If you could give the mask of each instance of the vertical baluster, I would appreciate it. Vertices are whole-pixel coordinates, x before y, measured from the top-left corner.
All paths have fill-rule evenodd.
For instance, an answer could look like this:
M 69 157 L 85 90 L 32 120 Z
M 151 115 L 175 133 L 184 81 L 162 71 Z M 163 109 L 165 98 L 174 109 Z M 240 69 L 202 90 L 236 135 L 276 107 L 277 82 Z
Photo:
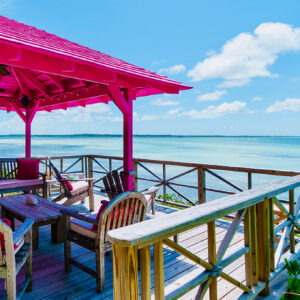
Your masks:
M 127 247 L 121 247 L 113 244 L 113 273 L 114 295 L 114 299 L 131 300 L 138 300 L 138 277 L 137 254 L 137 246 Z
M 294 208 L 294 191 L 293 189 L 289 191 L 289 213 L 293 216 L 295 215 Z M 293 253 L 295 252 L 295 247 L 294 230 L 294 225 L 292 224 L 290 235 L 290 252 Z
M 261 293 L 261 295 L 265 296 L 269 294 L 269 286 L 270 264 L 270 231 L 269 224 L 270 226 L 269 215 L 269 199 L 265 197 L 264 201 L 260 202 L 257 206 L 257 238 L 258 260 L 258 279 L 266 284 L 264 289 Z
M 216 236 L 215 225 L 215 221 L 214 221 L 207 223 L 208 227 L 208 262 L 213 265 L 215 265 L 217 261 L 216 254 Z M 216 300 L 217 298 L 217 277 L 212 277 L 211 283 L 209 287 L 209 291 L 210 297 L 211 300 Z
M 88 173 L 87 160 L 87 156 L 84 157 L 85 165 L 85 177 L 89 178 L 87 177 L 90 175 Z
M 205 181 L 205 169 L 200 167 L 197 168 L 198 174 L 198 203 L 201 204 L 206 202 Z
M 60 171 L 62 174 L 63 170 L 63 160 L 64 159 L 60 158 Z
M 81 157 L 81 173 L 84 173 L 84 159 L 85 158 Z
M 112 160 L 113 159 L 109 158 L 109 172 L 113 171 L 112 170 Z
M 274 221 L 274 207 L 273 198 L 270 198 L 269 201 L 269 208 L 270 232 L 270 269 L 271 271 L 275 271 L 275 244 Z
M 155 298 L 156 300 L 160 300 L 164 299 L 164 272 L 163 251 L 163 244 L 160 240 L 160 242 L 158 242 L 153 245 L 154 259 L 154 282 Z
M 140 271 L 141 285 L 140 283 L 141 289 L 141 299 L 144 300 L 150 300 L 151 298 L 151 265 L 150 250 L 150 246 L 146 246 L 140 250 Z
M 164 181 L 163 186 L 163 197 L 165 203 L 166 201 L 166 186 L 165 182 L 166 178 L 166 166 L 167 165 L 163 164 L 163 183 Z
M 253 272 L 252 253 L 252 239 L 251 232 L 252 234 L 251 221 L 251 208 L 248 208 L 244 218 L 244 238 L 245 246 L 249 246 L 249 251 L 245 256 L 245 265 L 246 281 L 246 285 L 251 288 L 253 287 Z

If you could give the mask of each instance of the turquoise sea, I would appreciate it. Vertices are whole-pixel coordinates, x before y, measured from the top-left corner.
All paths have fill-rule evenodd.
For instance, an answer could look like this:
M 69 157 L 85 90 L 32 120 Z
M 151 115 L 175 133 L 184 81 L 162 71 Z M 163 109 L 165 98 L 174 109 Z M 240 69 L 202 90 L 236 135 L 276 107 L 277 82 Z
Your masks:
M 291 170 L 297 171 L 300 170 L 300 137 L 230 136 L 134 136 L 134 157 L 141 158 L 147 158 L 161 160 L 169 160 L 210 164 L 214 164 L 260 168 Z M 122 135 L 78 135 L 68 136 L 62 135 L 48 136 L 32 136 L 32 156 L 50 156 L 92 154 L 122 156 Z M 20 135 L 12 135 L 10 136 L 0 136 L 0 157 L 20 157 L 24 156 L 24 136 Z M 246 188 L 246 174 L 222 172 L 216 172 L 231 180 L 242 188 Z M 281 178 L 258 175 L 254 179 L 254 184 L 259 185 L 264 184 L 270 181 L 278 180 Z M 188 184 L 192 184 L 196 182 L 196 177 L 193 173 L 176 182 Z M 211 188 L 221 188 L 225 185 L 219 182 L 214 179 L 206 178 Z M 174 176 L 184 170 L 183 168 L 171 168 L 168 177 Z M 161 167 L 157 166 L 148 166 L 160 176 L 162 172 Z M 187 193 L 189 197 L 195 199 L 194 191 L 182 189 L 182 192 Z M 221 195 L 215 195 L 209 197 L 211 200 Z M 150 178 L 150 174 L 143 174 Z

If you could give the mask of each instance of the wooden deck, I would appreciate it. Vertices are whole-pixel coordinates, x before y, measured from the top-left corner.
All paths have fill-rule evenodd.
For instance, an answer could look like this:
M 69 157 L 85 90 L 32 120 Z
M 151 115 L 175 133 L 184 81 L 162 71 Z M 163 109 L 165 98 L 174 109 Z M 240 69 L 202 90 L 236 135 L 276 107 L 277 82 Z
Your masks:
M 113 299 L 112 254 L 105 256 L 105 273 L 106 279 L 104 292 L 97 294 L 96 289 L 95 279 L 73 266 L 71 273 L 65 273 L 64 268 L 64 249 L 63 244 L 51 244 L 50 239 L 50 226 L 45 226 L 40 228 L 40 245 L 38 250 L 34 251 L 33 256 L 33 291 L 24 295 L 23 299 Z M 166 296 L 171 292 L 197 276 L 204 269 L 197 266 L 186 258 L 174 251 L 165 247 L 164 251 L 165 281 L 165 288 Z M 207 259 L 207 226 L 205 225 L 179 235 L 179 244 L 183 246 L 203 259 Z M 220 284 L 218 284 L 218 297 L 222 299 L 237 299 L 242 294 L 241 290 L 221 278 Z M 95 263 L 94 254 L 76 245 L 72 245 L 72 256 L 91 267 L 95 267 Z M 234 263 L 223 270 L 240 281 L 244 281 L 244 256 Z M 238 249 L 244 245 L 242 226 L 235 235 L 225 256 Z M 217 241 L 217 245 L 221 242 L 229 226 L 226 221 L 218 220 L 216 223 Z M 157 214 L 167 214 L 172 213 L 174 209 L 156 205 Z M 197 287 L 181 299 L 194 299 L 198 288 Z M 96 206 L 96 210 L 100 203 L 101 196 L 96 195 L 95 200 Z M 0 299 L 3 299 L 3 282 L 0 283 Z M 83 205 L 74 205 L 83 212 L 88 209 Z M 154 299 L 154 291 L 152 286 L 152 295 Z M 86 199 L 86 206 L 89 204 Z M 153 265 L 152 267 L 152 277 L 153 275 Z M 20 278 L 24 275 L 21 273 Z

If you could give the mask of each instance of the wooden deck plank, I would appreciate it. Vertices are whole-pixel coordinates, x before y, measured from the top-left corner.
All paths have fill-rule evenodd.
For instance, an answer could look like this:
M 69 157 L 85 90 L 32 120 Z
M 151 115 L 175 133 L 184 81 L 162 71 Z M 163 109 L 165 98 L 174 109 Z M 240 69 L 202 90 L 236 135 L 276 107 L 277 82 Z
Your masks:
M 106 278 L 105 289 L 101 294 L 96 294 L 96 286 L 95 279 L 73 266 L 71 273 L 65 273 L 64 268 L 64 249 L 63 244 L 51 244 L 50 226 L 44 226 L 40 228 L 40 248 L 33 255 L 33 290 L 29 293 L 25 293 L 23 299 L 90 299 L 112 299 L 113 295 L 112 256 L 111 254 L 105 257 L 105 274 Z M 165 246 L 164 247 L 164 271 L 165 275 L 164 282 L 166 295 L 180 286 L 200 274 L 203 268 L 197 266 L 188 259 Z M 180 234 L 179 244 L 200 257 L 207 260 L 207 226 L 201 226 Z M 94 254 L 76 245 L 72 245 L 72 253 L 79 261 L 83 262 L 89 267 L 95 268 L 95 263 Z M 218 278 L 218 296 L 229 299 L 232 291 L 236 295 L 243 292 L 223 279 Z M 244 280 L 244 262 L 242 257 L 235 262 L 224 269 L 226 273 L 237 279 Z M 225 255 L 225 257 L 238 248 L 243 246 L 243 227 L 240 226 L 231 243 Z M 216 220 L 216 236 L 217 250 L 229 227 L 227 222 L 220 220 Z M 154 298 L 154 286 L 153 247 L 151 247 L 151 297 Z M 195 288 L 181 299 L 194 299 L 196 293 L 199 288 Z M 173 209 L 157 206 L 158 214 L 171 213 Z M 100 205 L 99 197 L 95 196 L 95 212 Z M 79 210 L 85 208 L 77 205 Z M 0 299 L 3 294 L 1 290 Z M 85 205 L 88 207 L 88 200 Z

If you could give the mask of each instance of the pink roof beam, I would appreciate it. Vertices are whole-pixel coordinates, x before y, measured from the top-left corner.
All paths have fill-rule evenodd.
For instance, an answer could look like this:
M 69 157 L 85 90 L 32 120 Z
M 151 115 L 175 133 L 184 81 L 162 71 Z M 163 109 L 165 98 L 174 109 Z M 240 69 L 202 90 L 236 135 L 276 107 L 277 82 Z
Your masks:
M 98 103 L 107 103 L 112 100 L 123 114 L 124 146 L 124 169 L 126 180 L 125 185 L 128 189 L 132 189 L 132 101 L 138 97 L 166 93 L 176 94 L 191 87 L 144 69 L 102 53 L 77 44 L 35 28 L 4 17 L 0 15 L 0 110 L 15 111 L 25 123 L 25 131 L 26 137 L 25 141 L 26 157 L 30 157 L 31 123 L 37 111 L 50 111 L 58 109 L 66 109 L 70 107 L 83 106 Z

